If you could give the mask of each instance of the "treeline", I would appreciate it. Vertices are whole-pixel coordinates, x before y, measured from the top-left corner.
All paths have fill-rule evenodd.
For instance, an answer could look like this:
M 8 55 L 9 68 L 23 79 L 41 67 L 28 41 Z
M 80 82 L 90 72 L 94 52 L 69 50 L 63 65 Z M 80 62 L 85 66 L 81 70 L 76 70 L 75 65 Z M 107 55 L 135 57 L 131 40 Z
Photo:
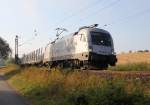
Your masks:
M 11 53 L 12 52 L 10 47 L 8 43 L 2 38 L 0 36 L 0 58 L 7 59 L 8 57 Z
M 133 53 L 140 52 L 150 52 L 149 50 L 140 50 L 134 51 L 130 50 L 129 53 Z

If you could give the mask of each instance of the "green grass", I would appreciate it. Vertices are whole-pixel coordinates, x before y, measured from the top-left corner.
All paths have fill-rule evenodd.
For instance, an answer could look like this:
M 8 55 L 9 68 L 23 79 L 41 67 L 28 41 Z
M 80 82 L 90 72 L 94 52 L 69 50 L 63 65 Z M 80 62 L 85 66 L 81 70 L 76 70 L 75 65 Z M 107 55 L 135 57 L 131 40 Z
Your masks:
M 68 72 L 64 72 L 57 70 L 47 71 L 46 68 L 42 68 L 30 67 L 31 68 L 18 69 L 19 72 L 14 71 L 6 72 L 6 74 L 5 74 L 8 79 L 9 83 L 11 83 L 19 92 L 33 103 L 33 104 L 38 105 L 149 105 L 150 101 L 150 97 L 149 90 L 150 84 L 147 80 L 147 82 L 139 80 L 133 79 L 127 80 L 124 78 L 116 78 L 118 77 L 112 78 L 104 78 L 90 74 L 88 74 L 76 71 Z
M 122 71 L 150 71 L 150 64 L 148 63 L 131 63 L 129 64 L 121 64 L 114 67 L 109 67 L 109 70 Z

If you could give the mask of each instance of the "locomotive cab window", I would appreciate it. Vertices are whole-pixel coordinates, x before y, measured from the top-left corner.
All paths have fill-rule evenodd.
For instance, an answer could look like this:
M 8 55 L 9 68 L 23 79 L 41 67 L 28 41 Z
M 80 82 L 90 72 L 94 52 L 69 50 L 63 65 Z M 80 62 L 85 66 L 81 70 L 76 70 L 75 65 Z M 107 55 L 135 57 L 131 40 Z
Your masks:
M 91 32 L 91 36 L 92 44 L 97 45 L 110 46 L 111 46 L 111 39 L 110 35 L 106 33 L 96 32 Z

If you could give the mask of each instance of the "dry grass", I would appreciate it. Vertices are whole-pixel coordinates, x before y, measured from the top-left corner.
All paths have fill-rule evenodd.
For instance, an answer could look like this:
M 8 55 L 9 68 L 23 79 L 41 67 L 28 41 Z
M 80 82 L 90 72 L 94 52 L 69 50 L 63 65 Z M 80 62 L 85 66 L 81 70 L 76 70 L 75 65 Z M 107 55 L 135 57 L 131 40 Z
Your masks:
M 141 53 L 131 53 L 119 54 L 117 55 L 118 61 L 117 65 L 118 64 L 126 64 L 129 63 L 127 64 L 134 63 L 140 63 L 141 62 L 150 63 L 150 52 L 145 53 L 143 52 Z
M 105 78 L 87 73 L 80 72 L 78 71 L 68 72 L 64 72 L 57 70 L 55 70 L 49 71 L 44 68 L 29 67 L 31 68 L 26 68 L 19 70 L 14 75 L 13 71 L 7 72 L 5 72 L 9 82 L 19 90 L 23 95 L 29 99 L 34 103 L 37 105 L 97 105 L 119 105 L 123 104 L 134 105 L 132 104 L 140 105 L 144 104 L 145 105 L 150 102 L 149 101 L 149 96 L 147 96 L 149 93 L 148 86 L 149 88 L 150 84 L 147 82 L 136 79 L 127 79 L 120 77 L 109 77 Z

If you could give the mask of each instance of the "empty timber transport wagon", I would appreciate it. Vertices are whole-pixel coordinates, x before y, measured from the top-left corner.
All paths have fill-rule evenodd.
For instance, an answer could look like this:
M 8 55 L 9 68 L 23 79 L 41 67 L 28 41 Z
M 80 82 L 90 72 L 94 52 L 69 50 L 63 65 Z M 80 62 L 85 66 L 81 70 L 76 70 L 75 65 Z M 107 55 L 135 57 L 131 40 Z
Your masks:
M 54 42 L 50 44 L 45 48 L 47 50 L 45 50 L 43 63 L 48 64 L 52 67 L 56 66 L 63 67 L 80 68 L 89 69 L 93 69 L 97 68 L 102 69 L 107 69 L 108 66 L 115 66 L 117 60 L 114 49 L 113 40 L 109 32 L 105 30 L 97 28 L 97 23 L 96 25 L 88 26 L 81 27 L 78 31 L 72 34 L 61 38 Z

